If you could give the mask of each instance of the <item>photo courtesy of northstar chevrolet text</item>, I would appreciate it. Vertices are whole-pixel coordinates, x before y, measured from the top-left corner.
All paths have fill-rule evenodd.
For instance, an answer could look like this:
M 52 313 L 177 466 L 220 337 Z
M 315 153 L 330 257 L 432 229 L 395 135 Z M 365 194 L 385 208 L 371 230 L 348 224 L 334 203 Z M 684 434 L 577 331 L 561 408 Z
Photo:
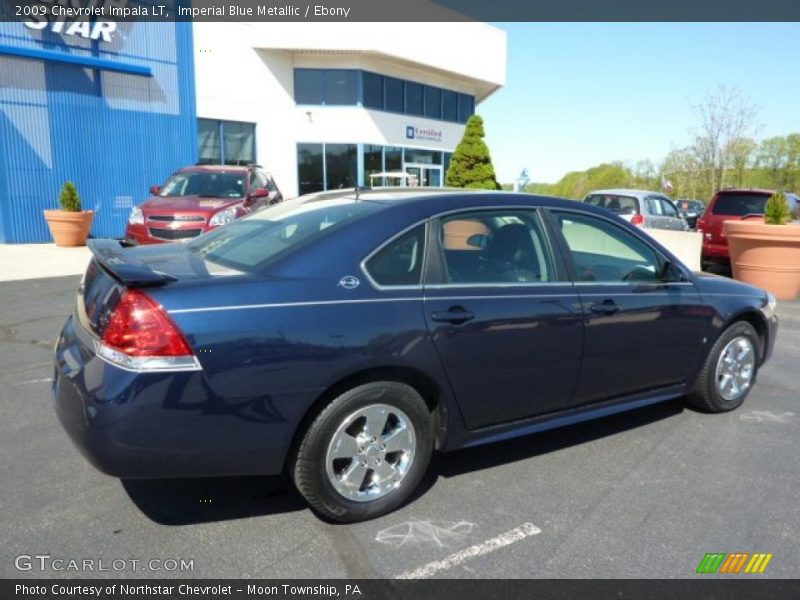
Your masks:
M 775 1 L 664 8 L 630 2 L 517 5 L 427 1 L 300 4 L 244 1 L 0 0 L 0 447 L 4 456 L 0 485 L 0 598 L 58 598 L 471 597 L 793 598 L 798 595 L 800 452 L 795 366 L 800 330 L 800 81 L 792 77 L 800 44 L 800 10 Z

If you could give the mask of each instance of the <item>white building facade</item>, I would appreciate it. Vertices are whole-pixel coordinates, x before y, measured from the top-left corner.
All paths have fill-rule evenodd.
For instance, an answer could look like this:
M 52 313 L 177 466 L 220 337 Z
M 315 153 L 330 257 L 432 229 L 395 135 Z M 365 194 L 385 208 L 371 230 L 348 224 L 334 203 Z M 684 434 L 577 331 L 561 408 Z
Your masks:
M 239 164 L 258 162 L 272 173 L 285 196 L 370 184 L 369 174 L 384 172 L 406 172 L 420 185 L 443 186 L 449 160 L 464 131 L 464 123 L 482 101 L 506 83 L 506 33 L 483 23 L 197 23 L 193 24 L 194 60 L 200 162 Z

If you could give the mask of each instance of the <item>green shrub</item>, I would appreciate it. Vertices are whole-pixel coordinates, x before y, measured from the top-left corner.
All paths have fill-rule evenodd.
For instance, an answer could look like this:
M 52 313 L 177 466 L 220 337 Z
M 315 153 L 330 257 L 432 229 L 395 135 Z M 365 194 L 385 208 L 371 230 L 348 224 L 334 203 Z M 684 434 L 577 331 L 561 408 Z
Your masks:
M 482 117 L 473 114 L 468 120 L 463 137 L 454 152 L 446 175 L 445 184 L 449 187 L 483 189 L 495 190 L 502 189 L 496 179 L 494 168 L 491 161 L 489 150 L 483 139 L 485 135 Z
M 62 210 L 70 212 L 79 212 L 82 210 L 80 198 L 74 183 L 68 180 L 63 186 L 60 194 L 59 201 Z
M 782 225 L 787 223 L 791 218 L 790 208 L 786 196 L 781 192 L 775 192 L 768 200 L 765 206 L 764 222 L 769 225 Z

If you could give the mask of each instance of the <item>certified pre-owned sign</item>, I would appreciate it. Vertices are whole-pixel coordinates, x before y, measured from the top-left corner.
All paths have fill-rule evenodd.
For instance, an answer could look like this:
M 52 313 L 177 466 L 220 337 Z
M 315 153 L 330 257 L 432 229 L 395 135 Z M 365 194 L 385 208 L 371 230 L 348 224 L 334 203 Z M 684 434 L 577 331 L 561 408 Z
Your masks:
M 418 127 L 411 124 L 407 124 L 404 126 L 405 130 L 405 138 L 409 140 L 435 142 L 442 142 L 442 130 L 440 129 L 425 127 Z

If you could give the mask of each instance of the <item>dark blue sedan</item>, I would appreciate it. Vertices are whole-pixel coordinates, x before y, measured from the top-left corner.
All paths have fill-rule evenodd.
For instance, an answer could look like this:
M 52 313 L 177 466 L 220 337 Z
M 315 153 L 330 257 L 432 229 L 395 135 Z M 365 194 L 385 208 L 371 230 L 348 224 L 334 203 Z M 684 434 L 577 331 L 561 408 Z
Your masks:
M 158 478 L 289 473 L 311 506 L 328 520 L 357 521 L 383 515 L 405 501 L 422 478 L 434 449 L 448 450 L 501 440 L 616 413 L 682 396 L 700 411 L 723 412 L 741 406 L 773 348 L 777 331 L 774 298 L 764 291 L 725 278 L 693 273 L 645 233 L 608 212 L 582 203 L 518 194 L 407 190 L 324 194 L 285 202 L 185 243 L 126 249 L 108 239 L 90 243 L 94 255 L 78 291 L 76 305 L 57 341 L 53 391 L 59 419 L 80 450 L 101 471 L 122 478 Z

